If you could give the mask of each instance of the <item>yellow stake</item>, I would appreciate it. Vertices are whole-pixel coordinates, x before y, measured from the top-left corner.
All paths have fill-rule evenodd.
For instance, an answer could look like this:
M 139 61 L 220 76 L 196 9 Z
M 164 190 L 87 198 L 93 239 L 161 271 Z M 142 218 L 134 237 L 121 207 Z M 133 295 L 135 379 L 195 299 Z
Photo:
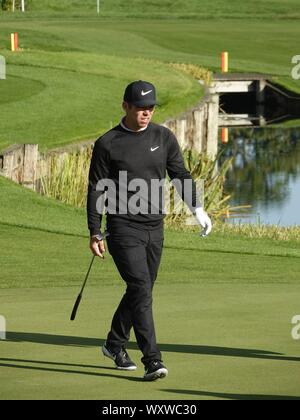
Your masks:
M 14 52 L 15 52 L 15 34 L 13 33 L 11 33 L 11 51 Z

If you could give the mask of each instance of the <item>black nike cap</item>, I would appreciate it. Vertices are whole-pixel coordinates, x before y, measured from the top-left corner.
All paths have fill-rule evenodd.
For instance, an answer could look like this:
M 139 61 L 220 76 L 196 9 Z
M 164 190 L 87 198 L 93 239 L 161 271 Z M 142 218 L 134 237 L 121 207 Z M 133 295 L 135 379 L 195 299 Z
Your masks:
M 157 104 L 156 97 L 156 91 L 154 85 L 150 83 L 145 81 L 139 80 L 140 81 L 135 81 L 131 83 L 126 87 L 124 95 L 124 101 L 132 104 L 139 107 L 153 106 Z

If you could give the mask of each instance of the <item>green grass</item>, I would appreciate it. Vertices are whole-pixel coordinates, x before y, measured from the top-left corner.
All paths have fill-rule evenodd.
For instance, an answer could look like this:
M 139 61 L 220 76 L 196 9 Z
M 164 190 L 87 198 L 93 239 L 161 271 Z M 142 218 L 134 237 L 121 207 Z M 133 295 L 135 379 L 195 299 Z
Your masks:
M 24 16 L 2 13 L 0 33 L 1 53 L 6 58 L 8 79 L 0 82 L 0 150 L 13 143 L 38 142 L 43 150 L 86 139 L 93 139 L 116 124 L 122 115 L 121 104 L 124 87 L 131 80 L 141 78 L 153 81 L 157 86 L 161 106 L 157 111 L 155 119 L 160 122 L 185 110 L 199 101 L 204 92 L 190 76 L 170 66 L 171 62 L 190 63 L 216 71 L 220 70 L 220 55 L 223 50 L 228 50 L 230 71 L 257 72 L 274 74 L 280 83 L 299 92 L 299 81 L 291 80 L 291 58 L 297 54 L 300 28 L 294 2 L 267 1 L 263 2 L 245 2 L 237 7 L 235 2 L 188 2 L 187 6 L 183 1 L 171 2 L 160 2 L 159 14 L 170 9 L 167 20 L 153 19 L 156 3 L 129 2 L 128 9 L 124 9 L 125 1 L 111 3 L 103 2 L 103 10 L 115 18 L 69 15 L 66 1 L 61 3 L 61 15 L 56 17 L 51 8 L 45 8 L 43 13 L 38 10 L 30 12 Z M 9 35 L 13 30 L 19 33 L 21 52 L 14 54 L 9 51 Z M 195 15 L 197 19 L 174 19 L 184 13 Z M 142 12 L 148 19 L 134 19 L 133 10 L 138 14 Z M 117 18 L 119 11 L 123 18 Z M 215 17 L 207 19 L 207 14 Z
M 8 328 L 7 341 L 1 342 L 1 356 L 0 399 L 121 399 L 127 400 L 144 399 L 179 399 L 261 399 L 300 398 L 297 365 L 299 361 L 299 342 L 294 342 L 290 335 L 292 314 L 297 313 L 298 305 L 296 294 L 300 286 L 227 284 L 222 286 L 211 284 L 173 284 L 170 276 L 168 285 L 156 284 L 154 296 L 157 336 L 169 374 L 168 378 L 154 383 L 141 383 L 143 368 L 139 360 L 141 356 L 132 337 L 128 348 L 139 369 L 132 373 L 113 370 L 112 362 L 100 356 L 99 347 L 104 342 L 113 312 L 122 294 L 122 286 L 88 285 L 75 322 L 69 322 L 69 316 L 78 288 L 57 288 L 1 290 L 1 311 L 6 315 Z M 101 283 L 100 266 L 98 276 Z
M 284 18 L 289 17 L 296 18 L 300 16 L 298 9 L 298 4 L 297 0 L 266 0 L 262 1 L 256 0 L 250 0 L 247 2 L 241 2 L 237 0 L 233 0 L 229 2 L 225 0 L 216 0 L 212 2 L 208 0 L 190 0 L 187 2 L 183 0 L 153 0 L 146 2 L 139 0 L 101 0 L 101 16 L 108 17 L 153 17 L 163 19 L 171 17 L 192 19 L 202 17 L 232 17 L 248 19 L 252 17 L 273 17 Z M 32 15 L 39 14 L 62 16 L 60 15 L 77 16 L 96 16 L 96 0 L 86 0 L 83 2 L 80 0 L 62 0 L 58 2 L 55 0 L 26 0 L 28 12 Z
M 44 51 L 42 44 L 34 45 L 43 35 L 39 32 L 29 30 L 24 32 L 28 50 L 18 54 L 6 53 L 8 79 L 0 83 L 0 111 L 2 116 L 1 123 L 0 149 L 10 144 L 27 142 L 38 143 L 42 150 L 89 138 L 93 139 L 117 124 L 122 115 L 121 105 L 124 87 L 132 80 L 140 78 L 150 79 L 158 86 L 160 106 L 157 119 L 161 121 L 185 109 L 198 101 L 202 94 L 202 89 L 192 77 L 173 68 L 166 64 L 132 57 L 131 59 L 94 52 L 67 52 L 69 46 L 65 47 L 66 52 L 61 51 L 63 43 L 53 44 L 49 51 Z M 46 33 L 43 42 L 51 46 L 52 35 Z M 3 27 L 0 32 L 4 32 Z
M 99 357 L 99 346 L 105 340 L 113 312 L 125 289 L 110 256 L 94 265 L 76 321 L 71 324 L 69 316 L 90 261 L 85 211 L 37 195 L 0 177 L 0 256 L 1 278 L 0 314 L 7 318 L 7 341 L 0 341 L 0 399 L 127 399 L 256 399 L 300 398 L 300 384 L 296 366 L 300 360 L 299 343 L 291 338 L 291 318 L 299 312 L 299 279 L 300 255 L 298 235 L 284 232 L 284 240 L 275 232 L 258 232 L 263 238 L 250 238 L 255 230 L 240 232 L 217 228 L 205 241 L 195 232 L 183 232 L 166 229 L 164 252 L 154 295 L 154 306 L 158 341 L 171 375 L 163 381 L 147 384 L 141 383 L 142 369 L 139 353 L 133 335 L 129 344 L 130 353 L 140 368 L 131 374 L 114 370 L 110 362 Z M 190 63 L 219 70 L 221 50 L 230 51 L 230 71 L 252 71 L 275 74 L 281 83 L 299 92 L 299 83 L 290 79 L 291 57 L 298 53 L 299 25 L 298 1 L 214 1 L 150 1 L 103 0 L 100 20 L 95 15 L 95 1 L 68 1 L 32 0 L 27 15 L 0 13 L 0 52 L 7 60 L 7 81 L 0 81 L 0 149 L 14 143 L 37 142 L 43 150 L 96 136 L 118 122 L 122 114 L 120 105 L 125 84 L 136 78 L 147 78 L 157 84 L 161 106 L 155 116 L 159 122 L 186 109 L 198 101 L 203 92 L 192 78 L 170 66 L 171 62 Z M 18 30 L 22 51 L 16 54 L 9 53 L 9 33 Z
M 133 334 L 129 346 L 130 353 L 139 366 L 135 373 L 119 372 L 113 369 L 111 362 L 99 356 L 99 346 L 104 342 L 114 310 L 124 291 L 124 287 L 109 254 L 104 261 L 96 260 L 75 323 L 69 322 L 69 316 L 91 258 L 88 246 L 85 212 L 39 196 L 0 177 L 0 255 L 1 279 L 0 314 L 5 316 L 7 321 L 7 341 L 0 341 L 0 399 L 119 399 L 121 394 L 123 399 L 199 399 L 300 398 L 297 364 L 300 360 L 299 343 L 291 338 L 291 319 L 298 311 L 300 253 L 298 241 L 276 241 L 269 239 L 251 239 L 228 233 L 214 233 L 203 241 L 196 233 L 184 233 L 166 229 L 164 252 L 154 295 L 154 307 L 158 341 L 170 373 L 168 379 L 150 384 L 141 383 L 142 369 L 139 352 Z
M 17 226 L 35 230 L 47 231 L 73 235 L 85 236 L 87 234 L 85 220 L 85 211 L 80 209 L 63 204 L 56 200 L 43 197 L 12 182 L 0 176 L 0 226 L 3 228 L 8 228 L 12 226 Z

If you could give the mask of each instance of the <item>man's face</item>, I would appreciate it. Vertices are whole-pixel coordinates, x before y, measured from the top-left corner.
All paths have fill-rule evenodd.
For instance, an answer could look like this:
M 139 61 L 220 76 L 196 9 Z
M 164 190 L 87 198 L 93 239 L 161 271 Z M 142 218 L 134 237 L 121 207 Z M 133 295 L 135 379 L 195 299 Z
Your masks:
M 154 113 L 155 106 L 142 107 L 138 107 L 132 104 L 126 103 L 128 102 L 123 102 L 123 108 L 126 113 L 126 120 L 128 127 L 133 129 L 134 130 L 139 130 L 146 127 L 150 122 Z

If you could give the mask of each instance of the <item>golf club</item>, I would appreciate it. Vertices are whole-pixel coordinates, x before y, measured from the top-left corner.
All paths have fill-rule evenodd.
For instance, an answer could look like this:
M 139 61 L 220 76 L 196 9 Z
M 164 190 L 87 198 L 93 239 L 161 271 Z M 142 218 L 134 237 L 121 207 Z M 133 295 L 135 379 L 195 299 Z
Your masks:
M 95 258 L 95 255 L 93 255 L 90 265 L 85 278 L 83 285 L 79 294 L 75 302 L 71 315 L 70 320 L 73 321 L 75 320 L 76 315 L 79 305 L 81 301 L 84 289 L 90 272 Z M 102 235 L 102 239 L 101 240 L 105 239 L 109 234 L 110 233 L 106 232 Z
M 200 232 L 200 236 L 204 238 L 208 236 L 207 233 L 207 227 L 206 227 Z

